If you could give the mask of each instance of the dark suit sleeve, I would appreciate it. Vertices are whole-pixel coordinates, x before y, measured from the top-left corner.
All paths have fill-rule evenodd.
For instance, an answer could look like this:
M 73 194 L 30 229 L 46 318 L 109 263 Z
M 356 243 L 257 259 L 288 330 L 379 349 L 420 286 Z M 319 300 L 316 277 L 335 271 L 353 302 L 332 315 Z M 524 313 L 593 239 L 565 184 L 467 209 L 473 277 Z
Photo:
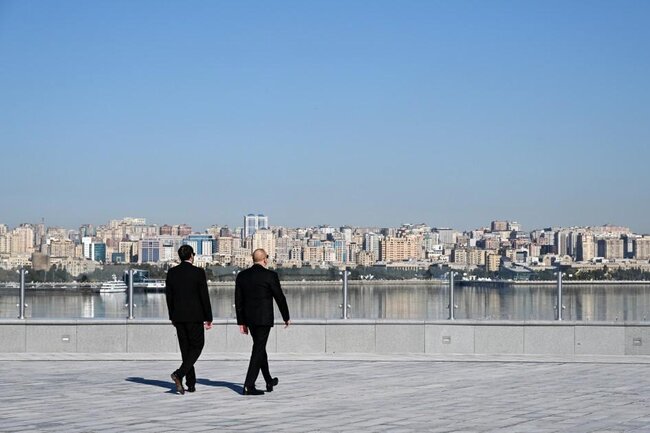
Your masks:
M 203 310 L 204 320 L 208 322 L 212 322 L 213 318 L 207 283 L 207 280 L 205 270 L 199 268 L 200 274 L 200 283 L 199 291 L 201 303 Z
M 171 270 L 167 272 L 165 291 L 167 307 L 168 307 L 169 320 L 172 320 L 173 314 L 174 301 L 173 296 L 173 289 L 171 280 L 170 276 Z
M 244 298 L 244 292 L 241 283 L 240 275 L 237 275 L 236 279 L 235 296 L 235 304 L 237 323 L 239 325 L 245 325 L 244 310 L 245 299 Z
M 289 311 L 284 293 L 282 291 L 278 275 L 275 271 L 274 273 L 273 271 L 271 281 L 271 290 L 274 298 L 277 304 L 281 314 L 284 322 L 288 322 L 290 319 Z

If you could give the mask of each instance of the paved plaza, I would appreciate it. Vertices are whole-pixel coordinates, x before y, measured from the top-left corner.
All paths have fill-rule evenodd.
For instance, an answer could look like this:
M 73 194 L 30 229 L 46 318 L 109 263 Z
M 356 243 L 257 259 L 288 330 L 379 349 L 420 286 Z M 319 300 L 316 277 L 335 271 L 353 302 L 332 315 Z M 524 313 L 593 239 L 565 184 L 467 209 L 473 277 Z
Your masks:
M 177 366 L 177 354 L 161 355 L 1 354 L 0 359 L 0 432 L 228 432 L 233 431 L 278 432 L 650 432 L 650 360 L 643 357 L 610 357 L 558 358 L 485 356 L 481 357 L 385 356 L 344 355 L 312 357 L 276 354 L 271 356 L 271 372 L 281 380 L 274 392 L 259 396 L 241 396 L 241 387 L 247 364 L 246 354 L 225 357 L 205 356 L 196 364 L 199 381 L 196 394 L 175 394 L 169 375 Z M 257 386 L 264 387 L 261 376 Z

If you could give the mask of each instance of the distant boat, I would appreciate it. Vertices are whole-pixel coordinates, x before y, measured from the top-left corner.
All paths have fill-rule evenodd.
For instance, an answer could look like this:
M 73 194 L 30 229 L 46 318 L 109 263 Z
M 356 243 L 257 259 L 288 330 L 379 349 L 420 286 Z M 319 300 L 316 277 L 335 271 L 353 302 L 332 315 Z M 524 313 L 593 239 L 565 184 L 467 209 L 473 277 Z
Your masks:
M 113 275 L 113 281 L 103 282 L 100 287 L 99 290 L 100 293 L 118 293 L 127 291 L 127 286 L 125 282 L 117 279 L 115 275 Z
M 166 281 L 164 280 L 148 279 L 142 280 L 144 281 L 134 283 L 134 287 L 140 288 L 151 289 L 164 289 L 166 286 Z

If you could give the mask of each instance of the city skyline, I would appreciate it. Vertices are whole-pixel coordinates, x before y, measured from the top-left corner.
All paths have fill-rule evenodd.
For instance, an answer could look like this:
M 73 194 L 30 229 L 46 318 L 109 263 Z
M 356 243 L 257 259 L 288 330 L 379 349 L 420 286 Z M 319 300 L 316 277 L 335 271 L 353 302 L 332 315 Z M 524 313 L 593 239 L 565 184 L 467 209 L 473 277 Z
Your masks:
M 107 224 L 86 224 L 74 230 L 42 224 L 32 225 L 27 224 L 12 228 L 0 223 L 0 268 L 6 270 L 29 266 L 38 271 L 62 270 L 74 277 L 93 272 L 105 264 L 137 263 L 164 266 L 177 262 L 176 252 L 181 245 L 190 245 L 195 253 L 195 266 L 207 267 L 212 265 L 244 267 L 252 265 L 252 252 L 260 248 L 266 251 L 270 263 L 282 268 L 373 267 L 397 272 L 423 270 L 430 270 L 431 266 L 449 266 L 493 276 L 500 272 L 515 278 L 531 278 L 534 273 L 547 272 L 562 266 L 579 266 L 582 270 L 608 272 L 608 266 L 614 266 L 616 272 L 643 272 L 650 269 L 650 235 L 638 234 L 623 226 L 557 227 L 526 231 L 519 222 L 510 220 L 494 220 L 478 229 L 462 231 L 452 228 L 405 224 L 399 227 L 335 227 L 329 226 L 294 228 L 271 225 L 267 214 L 244 214 L 243 226 L 232 228 L 214 225 L 202 232 L 185 224 L 153 224 L 142 217 L 127 217 L 109 220 Z
M 646 125 L 650 114 L 650 58 L 641 54 L 650 49 L 650 2 L 407 2 L 378 1 L 371 4 L 315 1 L 229 3 L 211 2 L 30 2 L 4 0 L 0 6 L 0 95 L 0 137 L 3 173 L 1 221 L 12 226 L 45 218 L 51 225 L 71 227 L 117 215 L 148 215 L 153 222 L 183 221 L 194 227 L 207 227 L 215 222 L 236 226 L 242 213 L 264 211 L 279 226 L 398 226 L 405 222 L 469 229 L 494 219 L 514 218 L 530 227 L 623 224 L 640 233 L 650 233 L 650 131 Z
M 449 228 L 461 232 L 468 232 L 490 227 L 490 222 L 502 220 L 515 223 L 525 231 L 542 230 L 552 228 L 580 228 L 612 226 L 617 227 L 629 227 L 632 233 L 643 235 L 650 235 L 650 232 L 639 231 L 630 225 L 623 222 L 606 222 L 598 224 L 588 224 L 556 225 L 547 224 L 533 227 L 520 221 L 516 218 L 493 218 L 471 227 L 461 227 L 453 225 L 433 224 L 426 221 L 403 221 L 395 225 L 347 224 L 333 224 L 325 222 L 317 224 L 288 225 L 275 222 L 275 218 L 271 218 L 265 212 L 256 212 L 252 213 L 243 213 L 237 218 L 232 218 L 233 221 L 239 221 L 232 224 L 213 222 L 206 226 L 196 226 L 184 220 L 174 221 L 159 221 L 149 217 L 137 216 L 113 216 L 101 221 L 87 221 L 71 226 L 50 223 L 46 218 L 32 221 L 24 220 L 14 224 L 0 220 L 0 225 L 5 225 L 9 228 L 15 228 L 25 224 L 32 225 L 43 224 L 48 228 L 59 228 L 76 231 L 83 226 L 90 225 L 94 227 L 107 226 L 112 221 L 121 221 L 129 218 L 146 220 L 146 225 L 161 227 L 166 226 L 189 226 L 194 234 L 205 233 L 211 228 L 218 227 L 228 228 L 232 230 L 239 229 L 245 232 L 245 221 L 248 216 L 264 217 L 266 222 L 266 228 L 285 228 L 292 229 L 325 227 L 340 228 L 344 227 L 359 228 L 396 228 L 411 225 L 425 225 L 432 228 Z

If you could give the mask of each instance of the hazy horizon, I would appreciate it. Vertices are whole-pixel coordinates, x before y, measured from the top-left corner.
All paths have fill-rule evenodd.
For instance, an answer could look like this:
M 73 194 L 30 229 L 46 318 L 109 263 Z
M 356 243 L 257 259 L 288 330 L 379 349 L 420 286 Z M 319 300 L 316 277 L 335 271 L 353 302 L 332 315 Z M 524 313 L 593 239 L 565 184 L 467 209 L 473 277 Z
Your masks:
M 527 226 L 524 222 L 514 219 L 495 219 L 488 221 L 484 224 L 471 227 L 461 227 L 450 225 L 435 224 L 424 221 L 405 221 L 397 224 L 389 225 L 349 224 L 345 223 L 339 224 L 334 224 L 326 222 L 322 222 L 314 224 L 290 225 L 275 223 L 269 215 L 270 227 L 303 228 L 323 226 L 329 226 L 337 228 L 346 226 L 362 228 L 384 228 L 399 227 L 405 224 L 425 224 L 433 228 L 451 228 L 461 232 L 490 227 L 490 223 L 495 220 L 517 222 L 523 231 L 532 231 L 547 228 L 580 226 L 584 227 L 602 226 L 606 224 L 617 226 L 629 227 L 633 233 L 640 234 L 650 234 L 642 231 L 638 231 L 628 225 L 609 222 L 598 224 L 585 224 L 565 225 L 561 226 L 555 225 L 547 225 L 536 227 Z M 145 218 L 148 225 L 171 225 L 186 224 L 192 227 L 193 231 L 198 232 L 203 232 L 212 226 L 226 226 L 231 229 L 239 228 L 243 227 L 243 213 L 240 221 L 232 224 L 215 222 L 204 226 L 197 226 L 185 221 L 161 221 L 141 215 L 127 215 L 119 217 L 112 217 L 100 222 L 87 221 L 72 226 L 50 223 L 48 219 L 44 219 L 46 227 L 59 227 L 72 230 L 76 230 L 84 224 L 91 224 L 96 227 L 108 224 L 110 220 L 121 220 L 128 217 L 135 218 Z M 37 224 L 41 222 L 40 218 L 38 221 L 22 221 L 16 224 L 10 224 L 0 220 L 0 224 L 7 224 L 10 228 L 19 226 L 21 224 Z

